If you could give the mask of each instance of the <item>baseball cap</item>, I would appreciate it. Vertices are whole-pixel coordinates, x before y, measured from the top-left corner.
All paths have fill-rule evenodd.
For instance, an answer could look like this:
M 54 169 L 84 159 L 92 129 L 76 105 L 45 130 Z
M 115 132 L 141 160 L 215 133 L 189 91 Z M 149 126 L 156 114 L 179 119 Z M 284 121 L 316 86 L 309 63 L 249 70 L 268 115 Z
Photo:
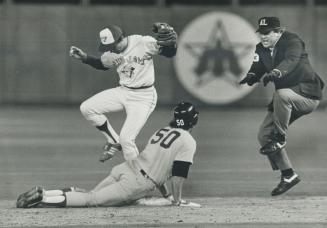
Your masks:
M 124 34 L 123 30 L 118 26 L 114 25 L 110 25 L 101 30 L 99 34 L 100 40 L 99 51 L 104 52 L 113 50 L 116 43 L 118 42 L 123 38 Z
M 275 17 L 263 17 L 258 20 L 258 25 L 259 27 L 256 32 L 258 32 L 264 34 L 268 33 L 273 30 L 275 29 L 279 29 L 280 27 L 280 22 L 279 18 Z

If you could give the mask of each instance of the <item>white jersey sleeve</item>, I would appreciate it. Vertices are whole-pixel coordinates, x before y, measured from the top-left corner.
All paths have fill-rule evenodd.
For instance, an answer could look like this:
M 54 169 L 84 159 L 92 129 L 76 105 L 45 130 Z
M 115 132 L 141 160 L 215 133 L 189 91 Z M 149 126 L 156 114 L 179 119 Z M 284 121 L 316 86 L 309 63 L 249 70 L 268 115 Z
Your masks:
M 160 46 L 157 44 L 157 40 L 154 38 L 150 36 L 143 36 L 142 39 L 147 50 L 147 53 L 151 55 L 158 55 L 159 53 Z
M 103 65 L 104 66 L 108 68 L 110 68 L 114 66 L 114 60 L 123 56 L 120 55 L 115 53 L 110 52 L 106 52 L 102 54 L 100 60 L 101 58 L 101 61 Z
M 191 135 L 188 135 L 184 138 L 186 138 L 186 143 L 183 144 L 179 150 L 175 158 L 175 161 L 180 161 L 189 162 L 193 164 L 193 159 L 196 149 L 196 143 L 194 139 L 193 139 Z

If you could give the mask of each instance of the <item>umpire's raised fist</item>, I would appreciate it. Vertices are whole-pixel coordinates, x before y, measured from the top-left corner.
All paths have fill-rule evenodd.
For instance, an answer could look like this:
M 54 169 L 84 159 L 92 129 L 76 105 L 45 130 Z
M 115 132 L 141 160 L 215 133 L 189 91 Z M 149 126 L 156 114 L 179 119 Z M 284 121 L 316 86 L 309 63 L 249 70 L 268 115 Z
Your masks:
M 260 81 L 260 79 L 253 73 L 248 73 L 245 78 L 240 81 L 239 84 L 246 84 L 250 86 L 251 86 L 256 83 Z

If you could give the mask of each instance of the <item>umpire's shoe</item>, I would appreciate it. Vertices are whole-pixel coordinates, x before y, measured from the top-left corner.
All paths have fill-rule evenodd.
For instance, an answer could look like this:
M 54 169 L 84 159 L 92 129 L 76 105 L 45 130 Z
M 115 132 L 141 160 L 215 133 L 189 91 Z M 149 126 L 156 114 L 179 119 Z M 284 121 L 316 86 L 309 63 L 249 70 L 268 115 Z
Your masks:
M 112 159 L 116 152 L 122 151 L 122 148 L 120 144 L 118 143 L 114 144 L 107 142 L 104 147 L 104 151 L 101 155 L 99 159 L 99 161 L 104 162 L 107 160 L 108 160 Z
M 288 177 L 282 176 L 281 179 L 280 183 L 278 185 L 271 193 L 272 196 L 276 196 L 282 194 L 287 191 L 291 188 L 297 184 L 301 181 L 299 177 L 295 172 L 292 176 Z
M 40 187 L 35 187 L 30 190 L 20 195 L 17 200 L 16 205 L 17 208 L 30 208 L 35 207 L 42 201 L 43 195 L 43 189 Z

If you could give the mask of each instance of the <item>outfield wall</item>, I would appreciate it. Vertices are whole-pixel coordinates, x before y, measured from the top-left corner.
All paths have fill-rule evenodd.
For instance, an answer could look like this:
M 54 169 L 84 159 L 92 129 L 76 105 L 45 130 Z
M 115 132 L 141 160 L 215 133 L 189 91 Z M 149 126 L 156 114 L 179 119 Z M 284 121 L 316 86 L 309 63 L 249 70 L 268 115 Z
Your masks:
M 286 6 L 251 6 L 239 8 L 225 7 L 194 7 L 176 6 L 167 8 L 147 7 L 96 6 L 86 7 L 81 6 L 41 5 L 0 5 L 0 103 L 19 104 L 19 103 L 76 104 L 99 91 L 116 85 L 118 81 L 113 71 L 101 72 L 79 63 L 68 56 L 69 46 L 74 45 L 84 48 L 88 53 L 97 54 L 98 36 L 99 29 L 108 24 L 119 24 L 130 34 L 151 34 L 152 23 L 158 21 L 165 21 L 173 25 L 178 33 L 182 32 L 185 27 L 196 17 L 212 11 L 230 12 L 240 16 L 255 27 L 257 19 L 264 15 L 274 15 L 279 16 L 289 30 L 296 31 L 306 42 L 306 46 L 313 65 L 318 73 L 327 81 L 325 62 L 327 55 L 327 41 L 326 37 L 327 17 L 327 7 Z M 156 85 L 159 96 L 159 104 L 170 104 L 182 99 L 188 99 L 198 103 L 205 104 L 186 91 L 176 77 L 176 70 L 172 60 L 161 57 L 155 57 Z M 228 105 L 241 106 L 256 106 L 264 104 L 270 99 L 272 87 L 264 90 L 262 86 L 259 86 L 243 98 Z

